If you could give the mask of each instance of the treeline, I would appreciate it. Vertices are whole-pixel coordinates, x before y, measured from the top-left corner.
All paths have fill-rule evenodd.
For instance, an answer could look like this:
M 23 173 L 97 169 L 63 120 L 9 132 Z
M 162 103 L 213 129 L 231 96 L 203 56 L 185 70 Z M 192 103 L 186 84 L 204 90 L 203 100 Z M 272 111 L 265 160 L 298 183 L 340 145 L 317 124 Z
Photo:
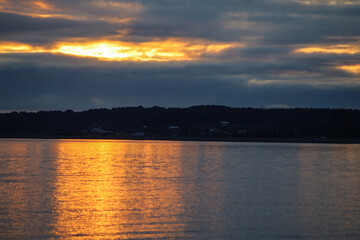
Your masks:
M 26 136 L 112 136 L 116 137 L 145 136 L 182 136 L 189 137 L 196 136 L 229 137 L 310 138 L 351 139 L 360 139 L 360 110 L 334 109 L 268 109 L 246 108 L 233 108 L 222 106 L 206 105 L 208 106 L 195 106 L 187 108 L 169 108 L 157 107 L 145 108 L 141 106 L 137 107 L 128 107 L 108 109 L 95 109 L 79 112 L 75 112 L 71 110 L 63 111 L 16 112 L 0 114 L 0 137 Z

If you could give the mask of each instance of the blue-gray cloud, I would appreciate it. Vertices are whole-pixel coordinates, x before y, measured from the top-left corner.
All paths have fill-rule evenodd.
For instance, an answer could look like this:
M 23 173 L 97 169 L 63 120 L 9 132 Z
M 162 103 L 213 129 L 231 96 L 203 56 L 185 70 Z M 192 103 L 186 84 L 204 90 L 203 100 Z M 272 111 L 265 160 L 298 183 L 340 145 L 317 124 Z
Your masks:
M 0 12 L 0 20 L 3 24 L 0 25 L 0 41 L 11 41 L 29 43 L 50 43 L 62 40 L 68 38 L 88 38 L 92 37 L 97 38 L 102 36 L 117 35 L 117 31 L 121 30 L 122 26 L 118 24 L 114 24 L 103 21 L 86 21 L 74 20 L 59 18 L 39 18 L 10 13 Z
M 84 67 L 80 68 L 68 67 L 54 67 L 48 68 L 28 67 L 13 69 L 2 69 L 0 73 L 3 77 L 0 83 L 0 110 L 70 109 L 80 110 L 99 107 L 134 106 L 140 105 L 149 106 L 157 105 L 164 106 L 185 106 L 201 104 L 220 104 L 245 107 L 247 106 L 258 107 L 272 105 L 288 105 L 294 107 L 337 107 L 360 108 L 360 87 L 315 88 L 310 85 L 298 84 L 279 84 L 269 85 L 265 84 L 255 85 L 249 83 L 247 77 L 224 81 L 223 77 L 238 71 L 235 66 L 218 66 L 201 65 L 197 66 L 170 66 L 166 67 L 156 66 L 149 68 L 145 66 L 112 68 L 108 69 Z

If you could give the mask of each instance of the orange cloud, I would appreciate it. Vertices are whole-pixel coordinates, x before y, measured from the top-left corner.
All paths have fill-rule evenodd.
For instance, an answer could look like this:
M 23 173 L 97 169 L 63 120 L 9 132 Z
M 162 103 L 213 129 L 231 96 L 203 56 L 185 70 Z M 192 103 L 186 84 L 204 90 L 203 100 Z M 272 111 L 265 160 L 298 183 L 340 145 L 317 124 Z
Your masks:
M 54 5 L 47 2 L 43 0 L 38 0 L 22 1 L 18 1 L 0 0 L 1 8 L 1 9 L 5 9 L 8 11 L 12 11 L 20 13 L 28 12 L 32 10 L 34 11 L 43 10 L 47 11 L 52 10 L 54 10 Z
M 139 3 L 133 2 L 125 2 L 109 1 L 101 0 L 97 0 L 95 1 L 89 2 L 93 5 L 97 7 L 103 8 L 116 9 L 126 9 L 133 12 L 141 12 L 144 10 L 144 6 Z
M 0 0 L 0 12 L 4 12 L 14 14 L 28 16 L 36 18 L 60 18 L 76 20 L 99 20 L 114 23 L 127 23 L 136 20 L 138 17 L 145 9 L 144 5 L 134 2 L 122 2 L 107 0 L 74 1 L 74 4 L 60 4 L 56 2 L 49 2 L 46 0 L 22 0 L 16 1 Z
M 33 53 L 46 52 L 46 50 L 42 47 L 36 47 L 26 44 L 19 43 L 13 42 L 0 42 L 0 53 L 4 54 L 11 53 Z
M 212 55 L 217 54 L 231 47 L 238 46 L 241 44 L 230 44 L 206 42 L 189 41 L 181 39 L 167 39 L 169 40 L 147 42 L 143 43 L 131 43 L 111 41 L 98 41 L 76 42 L 67 42 L 57 43 L 51 47 L 35 47 L 27 44 L 3 42 L 0 47 L 0 53 L 42 53 L 61 54 L 79 57 L 85 57 L 96 58 L 102 61 L 187 61 L 200 59 L 205 55 Z
M 69 15 L 63 14 L 59 14 L 49 13 L 51 14 L 45 13 L 47 14 L 39 13 L 34 13 L 20 12 L 12 10 L 1 10 L 1 6 L 0 8 L 1 12 L 3 12 L 15 14 L 20 15 L 27 16 L 35 18 L 55 18 L 72 19 L 81 19 L 81 17 L 77 17 Z M 126 19 L 122 21 L 124 22 L 131 21 L 127 19 Z
M 337 68 L 351 73 L 356 74 L 360 74 L 360 64 L 355 64 L 357 65 L 348 65 L 338 66 Z
M 357 5 L 359 4 L 358 0 L 292 0 L 295 2 L 305 5 Z
M 333 54 L 356 54 L 360 53 L 360 46 L 354 45 L 330 45 L 332 46 L 314 47 L 309 47 L 297 49 L 294 51 L 297 53 L 303 53 L 310 54 L 314 53 Z
M 183 41 L 176 39 L 171 39 L 163 41 L 157 41 L 141 43 L 130 43 L 106 41 L 82 43 L 59 43 L 57 50 L 60 53 L 81 57 L 92 57 L 107 61 L 185 61 L 198 59 L 205 54 L 216 54 L 234 45 L 230 44 L 210 43 L 195 43 Z
M 35 7 L 45 10 L 53 10 L 54 8 L 51 4 L 47 3 L 44 1 L 34 1 L 33 3 Z
M 43 0 L 29 1 L 25 1 L 13 2 L 5 0 L 0 0 L 0 11 L 3 12 L 33 17 L 42 18 L 61 18 L 74 19 L 74 17 L 72 16 L 60 13 L 54 13 L 56 12 L 60 12 L 56 9 L 54 5 Z

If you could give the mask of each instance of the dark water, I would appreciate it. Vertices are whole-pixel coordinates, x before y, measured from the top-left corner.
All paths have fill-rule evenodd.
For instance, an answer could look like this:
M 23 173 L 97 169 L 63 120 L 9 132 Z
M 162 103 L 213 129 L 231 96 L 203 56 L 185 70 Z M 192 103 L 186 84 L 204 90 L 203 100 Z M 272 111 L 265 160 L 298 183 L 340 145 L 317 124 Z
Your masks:
M 44 140 L 6 140 L 0 140 L 0 239 L 175 239 L 360 239 L 360 145 L 285 144 L 267 143 L 166 142 L 162 141 Z

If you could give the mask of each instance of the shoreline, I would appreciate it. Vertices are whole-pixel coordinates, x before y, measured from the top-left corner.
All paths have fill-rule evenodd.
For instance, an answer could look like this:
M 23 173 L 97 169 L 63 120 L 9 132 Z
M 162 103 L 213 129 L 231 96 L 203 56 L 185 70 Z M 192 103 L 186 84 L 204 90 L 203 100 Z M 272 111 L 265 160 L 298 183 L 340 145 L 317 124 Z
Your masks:
M 277 138 L 255 137 L 171 137 L 167 136 L 161 137 L 129 137 L 107 136 L 49 136 L 35 135 L 29 136 L 19 135 L 17 136 L 0 136 L 0 139 L 71 139 L 86 140 L 84 139 L 95 140 L 133 140 L 156 141 L 193 141 L 224 142 L 258 142 L 281 143 L 313 143 L 336 144 L 360 144 L 360 139 L 334 139 L 312 138 Z

